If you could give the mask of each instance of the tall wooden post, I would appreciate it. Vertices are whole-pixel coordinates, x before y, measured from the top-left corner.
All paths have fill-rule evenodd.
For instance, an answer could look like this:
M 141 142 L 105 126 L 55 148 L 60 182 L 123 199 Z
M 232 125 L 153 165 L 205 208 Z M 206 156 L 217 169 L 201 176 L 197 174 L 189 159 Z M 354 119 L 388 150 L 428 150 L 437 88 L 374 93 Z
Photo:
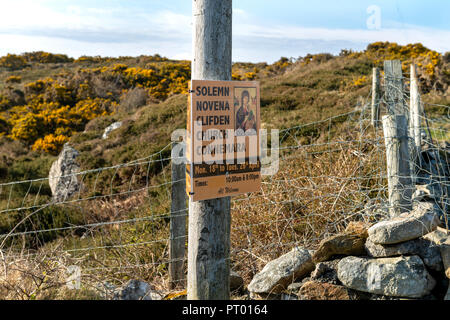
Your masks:
M 230 207 L 230 197 L 194 202 L 189 200 L 188 256 L 188 276 L 187 299 L 192 300 L 226 300 L 230 298 L 229 280 L 230 270 L 230 226 L 231 222 Z M 231 80 L 232 54 L 232 0 L 193 0 L 193 47 L 192 80 Z
M 406 107 L 404 101 L 403 80 L 402 69 L 402 65 L 400 60 L 389 60 L 384 62 L 385 82 L 385 97 L 388 114 L 395 115 L 401 114 L 405 114 Z
M 410 94 L 410 135 L 414 142 L 414 146 L 420 151 L 421 147 L 420 116 L 421 105 L 420 96 L 417 77 L 415 64 L 411 64 L 411 74 L 410 79 L 411 77 Z
M 386 150 L 387 172 L 388 178 L 388 187 L 390 211 L 391 216 L 397 216 L 402 213 L 412 209 L 411 201 L 412 193 L 412 183 L 409 162 L 410 160 L 408 142 L 408 124 L 405 115 L 387 115 L 382 117 L 384 135 Z
M 418 170 L 421 166 L 421 129 L 420 125 L 421 121 L 420 117 L 421 115 L 421 105 L 420 96 L 415 64 L 411 63 L 410 86 L 410 108 L 409 127 L 409 131 L 411 139 L 411 145 L 412 157 L 413 173 L 416 180 Z
M 372 96 L 371 115 L 372 126 L 377 127 L 379 126 L 380 110 L 380 101 L 381 93 L 380 78 L 380 74 L 379 70 L 377 67 L 373 68 L 372 87 Z
M 176 161 L 172 160 L 172 179 L 171 202 L 170 233 L 170 244 L 169 249 L 170 258 L 169 271 L 170 285 L 171 289 L 184 286 L 185 282 L 184 267 L 183 269 L 185 255 L 186 231 L 186 217 L 187 213 L 186 202 L 186 168 L 184 162 Z M 181 157 L 184 154 L 174 154 L 175 148 L 172 151 L 172 159 Z

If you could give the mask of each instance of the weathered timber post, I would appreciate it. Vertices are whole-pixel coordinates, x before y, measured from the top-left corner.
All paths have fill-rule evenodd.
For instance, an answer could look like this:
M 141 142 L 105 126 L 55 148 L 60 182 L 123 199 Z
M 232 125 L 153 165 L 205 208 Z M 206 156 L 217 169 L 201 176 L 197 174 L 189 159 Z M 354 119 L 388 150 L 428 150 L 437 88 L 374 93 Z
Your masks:
M 170 262 L 169 267 L 169 271 L 170 285 L 171 289 L 185 285 L 184 267 L 183 269 L 185 255 L 186 231 L 186 217 L 187 213 L 186 202 L 187 198 L 186 193 L 186 169 L 184 161 L 174 161 L 174 159 L 183 156 L 183 154 L 175 154 L 172 151 L 172 179 L 171 202 L 170 233 L 169 258 Z
M 402 69 L 402 65 L 400 60 L 389 60 L 384 62 L 385 82 L 385 97 L 387 108 L 388 114 L 395 115 L 401 114 L 405 114 L 406 108 L 404 102 L 403 80 Z
M 379 69 L 375 67 L 376 68 L 373 68 L 372 91 L 372 95 L 371 116 L 371 120 L 372 124 L 375 128 L 379 126 L 380 114 L 380 101 L 381 93 L 380 78 L 380 74 Z
M 189 198 L 188 258 L 188 275 L 187 298 L 191 300 L 226 300 L 230 298 L 229 280 L 230 272 L 230 226 L 231 222 L 230 207 L 230 197 L 194 202 Z M 193 47 L 192 80 L 231 80 L 232 54 L 232 0 L 193 0 Z
M 411 173 L 413 174 L 416 181 L 417 175 L 421 166 L 421 110 L 421 103 L 415 64 L 411 63 L 410 86 L 410 107 L 409 128 L 409 132 L 411 139 L 411 149 L 412 163 L 413 169 Z
M 412 193 L 412 184 L 409 161 L 408 132 L 408 124 L 405 115 L 385 115 L 382 119 L 386 151 L 388 186 L 390 212 L 391 216 L 397 216 L 402 213 L 412 209 L 411 201 Z

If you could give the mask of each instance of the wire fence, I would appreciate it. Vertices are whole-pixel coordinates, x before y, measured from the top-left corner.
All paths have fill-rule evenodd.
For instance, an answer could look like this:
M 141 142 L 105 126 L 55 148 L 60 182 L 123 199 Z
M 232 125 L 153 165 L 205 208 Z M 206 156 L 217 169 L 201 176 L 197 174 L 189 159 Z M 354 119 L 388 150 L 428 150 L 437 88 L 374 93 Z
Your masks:
M 171 188 L 176 181 L 172 181 L 170 166 L 173 157 L 167 156 L 173 144 L 169 144 L 158 153 L 126 163 L 49 178 L 0 183 L 0 271 L 0 293 L 11 298 L 55 297 L 57 290 L 50 289 L 67 287 L 68 268 L 75 265 L 81 269 L 81 285 L 85 290 L 99 293 L 104 298 L 110 297 L 111 290 L 130 279 L 145 279 L 161 292 L 169 291 L 168 265 L 176 261 L 184 261 L 186 271 L 186 258 L 170 259 L 169 242 L 174 239 L 169 230 L 170 219 L 188 216 L 187 208 L 175 212 L 171 211 Z M 369 224 L 389 217 L 389 192 L 387 178 L 385 140 L 382 129 L 373 127 L 371 120 L 370 94 L 353 111 L 318 121 L 280 130 L 279 147 L 267 149 L 279 153 L 279 171 L 273 175 L 263 177 L 261 191 L 236 197 L 232 201 L 231 252 L 230 256 L 232 269 L 241 275 L 246 283 L 268 262 L 296 246 L 315 249 L 321 239 L 344 230 L 350 221 L 363 221 Z M 420 176 L 439 183 L 441 193 L 436 201 L 446 213 L 448 209 L 450 183 L 448 152 L 450 106 L 423 103 L 422 125 L 423 147 L 428 157 L 427 166 L 421 165 L 421 172 L 416 171 L 417 157 L 409 159 L 414 182 Z M 52 179 L 76 183 L 75 192 L 58 199 L 53 198 L 50 186 Z M 425 112 L 431 107 L 442 108 L 447 111 L 444 117 L 432 119 Z M 405 85 L 401 101 L 405 114 L 409 115 L 409 88 Z M 391 98 L 385 94 L 378 102 L 384 113 Z M 178 280 L 180 290 L 186 286 L 186 277 Z M 384 92 L 394 92 L 383 83 Z M 187 240 L 187 233 L 176 238 Z

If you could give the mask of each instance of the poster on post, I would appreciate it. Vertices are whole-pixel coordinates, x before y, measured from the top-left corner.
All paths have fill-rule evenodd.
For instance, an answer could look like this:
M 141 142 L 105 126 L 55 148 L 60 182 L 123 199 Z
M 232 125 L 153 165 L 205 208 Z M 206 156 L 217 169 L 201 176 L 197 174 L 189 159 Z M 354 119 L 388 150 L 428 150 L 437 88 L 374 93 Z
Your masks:
M 227 81 L 191 80 L 187 123 L 186 182 L 187 193 L 193 201 L 205 200 L 259 191 L 261 184 L 260 139 L 260 91 L 259 82 L 253 81 Z

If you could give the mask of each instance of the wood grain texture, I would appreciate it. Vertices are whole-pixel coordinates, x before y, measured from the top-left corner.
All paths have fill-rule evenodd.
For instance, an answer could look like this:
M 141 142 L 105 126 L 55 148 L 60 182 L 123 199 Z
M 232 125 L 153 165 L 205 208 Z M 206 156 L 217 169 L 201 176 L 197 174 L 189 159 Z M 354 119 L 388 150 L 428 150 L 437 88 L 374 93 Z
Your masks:
M 392 216 L 397 216 L 402 213 L 412 209 L 411 201 L 412 193 L 412 182 L 409 163 L 410 159 L 408 141 L 408 123 L 405 115 L 385 115 L 382 119 L 386 151 L 387 170 L 388 180 L 388 187 L 390 211 Z
M 230 296 L 229 282 L 230 268 L 230 226 L 231 222 L 230 207 L 230 197 L 194 202 L 189 198 L 188 256 L 188 275 L 187 300 L 228 300 Z M 193 0 L 193 47 L 192 80 L 231 80 L 232 52 L 232 0 Z
M 170 280 L 170 287 L 173 289 L 177 287 L 184 287 L 185 285 L 184 265 L 186 236 L 186 219 L 187 209 L 186 205 L 187 201 L 186 191 L 186 171 L 185 162 L 177 163 L 176 161 L 172 161 L 172 179 L 171 202 L 170 233 L 170 248 L 169 252 L 170 256 L 169 274 Z M 183 155 L 176 155 L 172 154 L 172 157 L 178 157 Z
M 374 69 L 373 67 L 372 88 L 372 94 L 371 115 L 372 126 L 377 127 L 379 126 L 380 114 L 380 101 L 381 93 L 380 74 L 379 69 L 375 67 Z
M 384 61 L 385 83 L 385 97 L 388 114 L 394 115 L 401 114 L 405 114 L 407 109 L 404 103 L 403 91 L 403 84 L 402 65 L 400 60 L 388 60 Z
M 419 149 L 416 151 L 420 151 L 421 143 L 420 120 L 421 102 L 415 64 L 411 64 L 411 73 L 410 80 L 411 78 L 410 91 L 410 119 L 409 123 L 410 129 L 410 136 L 413 138 L 414 146 Z

